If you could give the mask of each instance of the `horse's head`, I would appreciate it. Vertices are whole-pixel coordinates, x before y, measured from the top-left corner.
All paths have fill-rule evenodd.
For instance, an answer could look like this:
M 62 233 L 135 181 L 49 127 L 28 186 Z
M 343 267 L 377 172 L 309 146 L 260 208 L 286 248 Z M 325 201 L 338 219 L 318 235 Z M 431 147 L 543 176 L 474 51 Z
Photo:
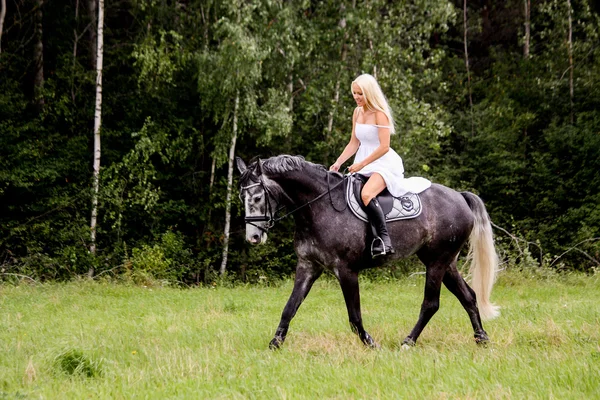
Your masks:
M 260 244 L 266 242 L 267 238 L 267 231 L 273 226 L 275 214 L 280 204 L 279 194 L 282 189 L 273 181 L 263 174 L 261 160 L 256 161 L 247 166 L 241 158 L 236 157 L 237 168 L 241 174 L 240 181 L 240 197 L 245 209 L 246 235 L 246 240 L 253 244 Z

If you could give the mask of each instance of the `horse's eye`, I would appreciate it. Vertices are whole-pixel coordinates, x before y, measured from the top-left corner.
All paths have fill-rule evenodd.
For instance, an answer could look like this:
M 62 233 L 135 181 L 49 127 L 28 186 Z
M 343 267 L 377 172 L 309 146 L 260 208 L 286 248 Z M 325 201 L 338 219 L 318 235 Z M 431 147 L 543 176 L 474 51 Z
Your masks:
M 259 203 L 262 199 L 262 196 L 257 196 L 256 197 L 255 196 L 253 200 L 255 203 Z

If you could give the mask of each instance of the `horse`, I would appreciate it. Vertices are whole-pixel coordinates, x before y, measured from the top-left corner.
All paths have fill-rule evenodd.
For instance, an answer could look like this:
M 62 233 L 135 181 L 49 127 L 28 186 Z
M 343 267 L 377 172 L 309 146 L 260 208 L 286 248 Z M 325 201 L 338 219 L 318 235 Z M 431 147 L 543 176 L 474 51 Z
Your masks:
M 471 322 L 476 344 L 487 344 L 490 340 L 482 325 L 481 319 L 491 319 L 499 315 L 498 307 L 489 302 L 498 263 L 489 216 L 482 200 L 474 193 L 457 191 L 442 185 L 433 183 L 430 188 L 420 194 L 423 209 L 420 215 L 414 218 L 389 223 L 388 228 L 396 253 L 373 259 L 370 252 L 371 227 L 353 215 L 346 205 L 344 187 L 347 176 L 326 170 L 324 166 L 309 162 L 300 156 L 280 155 L 263 160 L 259 159 L 247 165 L 240 157 L 235 158 L 240 175 L 239 194 L 245 209 L 246 240 L 254 245 L 265 243 L 268 231 L 277 221 L 290 215 L 295 219 L 294 247 L 297 261 L 293 290 L 283 310 L 279 324 L 269 345 L 272 350 L 279 349 L 285 341 L 290 323 L 315 282 L 325 270 L 332 272 L 339 282 L 345 301 L 351 329 L 366 346 L 379 349 L 379 345 L 364 328 L 361 313 L 358 274 L 362 270 L 387 264 L 395 260 L 415 254 L 426 267 L 424 297 L 416 324 L 402 343 L 402 347 L 413 346 L 429 321 L 439 308 L 439 300 L 442 283 L 456 296 L 467 313 Z M 457 269 L 457 262 L 460 251 L 469 242 L 468 261 L 471 267 L 472 287 L 468 285 Z M 284 207 L 290 211 L 281 217 L 276 213 Z

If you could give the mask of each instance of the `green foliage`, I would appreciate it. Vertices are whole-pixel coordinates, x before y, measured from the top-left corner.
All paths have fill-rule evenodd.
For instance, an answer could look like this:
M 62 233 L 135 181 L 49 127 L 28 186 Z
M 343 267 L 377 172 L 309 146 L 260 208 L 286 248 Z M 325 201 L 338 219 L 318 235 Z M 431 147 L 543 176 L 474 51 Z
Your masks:
M 403 1 L 284 1 L 194 0 L 185 4 L 145 0 L 105 5 L 101 187 L 97 256 L 89 254 L 89 236 L 92 126 L 95 96 L 87 17 L 72 4 L 44 8 L 44 108 L 40 111 L 32 103 L 32 2 L 8 7 L 0 59 L 0 266 L 4 274 L 26 275 L 33 279 L 68 279 L 87 274 L 90 268 L 107 277 L 126 271 L 149 280 L 204 284 L 214 283 L 222 255 L 228 149 L 231 144 L 235 98 L 239 98 L 237 155 L 246 160 L 286 153 L 297 154 L 328 166 L 348 142 L 354 104 L 349 88 L 351 80 L 363 72 L 376 74 L 392 106 L 397 124 L 392 146 L 404 159 L 407 176 L 419 175 L 460 190 L 472 190 L 482 196 L 495 223 L 523 243 L 496 229 L 504 265 L 517 269 L 537 265 L 593 271 L 600 261 L 600 153 L 600 46 L 600 8 L 587 0 L 572 0 L 573 98 L 567 45 L 569 12 L 566 1 L 546 0 L 532 4 L 530 58 L 524 59 L 522 1 L 467 3 L 470 74 L 466 75 L 462 26 L 463 2 L 435 0 Z M 292 223 L 279 224 L 266 246 L 254 248 L 244 243 L 240 204 L 234 199 L 227 280 L 246 282 L 274 282 L 294 272 Z M 413 268 L 410 262 L 397 266 L 396 272 Z
M 102 192 L 101 196 L 103 209 L 108 211 L 105 215 L 105 221 L 111 223 L 111 229 L 120 229 L 124 211 L 135 207 L 136 211 L 151 214 L 160 197 L 160 188 L 156 187 L 154 183 L 157 174 L 154 162 L 156 158 L 164 163 L 168 163 L 169 159 L 166 151 L 168 138 L 167 133 L 155 127 L 149 117 L 140 132 L 131 135 L 138 140 L 133 149 L 126 154 L 121 162 L 112 164 L 103 171 L 101 179 Z
M 192 272 L 194 272 L 197 262 L 193 256 L 192 252 L 188 249 L 181 234 L 173 232 L 165 232 L 153 246 L 146 244 L 133 248 L 131 252 L 131 256 L 126 259 L 124 264 L 126 277 L 131 279 L 136 283 L 145 283 L 155 280 L 164 281 L 169 283 L 182 282 L 189 279 Z
M 455 103 L 451 124 L 455 130 L 443 142 L 443 147 L 450 156 L 440 158 L 434 165 L 433 171 L 440 171 L 448 184 L 476 191 L 483 197 L 495 222 L 541 248 L 542 257 L 534 255 L 538 263 L 557 266 L 559 261 L 573 268 L 587 269 L 597 265 L 599 250 L 596 202 L 600 186 L 594 171 L 598 169 L 597 159 L 600 149 L 597 113 L 587 108 L 597 103 L 600 98 L 592 86 L 597 85 L 600 77 L 596 72 L 599 59 L 593 43 L 598 34 L 598 18 L 585 1 L 573 2 L 574 104 L 570 106 L 569 60 L 566 45 L 568 25 L 566 2 L 541 2 L 532 12 L 532 28 L 545 38 L 543 43 L 531 42 L 536 50 L 528 60 L 523 59 L 522 50 L 501 42 L 487 52 L 474 50 L 470 52 L 472 66 L 486 64 L 487 68 L 475 68 L 472 77 L 473 108 L 469 109 L 463 59 L 459 56 L 447 60 L 445 66 Z M 483 42 L 485 32 L 469 34 L 470 44 Z M 522 259 L 523 253 L 515 252 L 508 256 L 508 263 L 512 259 Z M 509 13 L 508 6 L 497 6 L 496 13 Z M 505 24 L 504 29 L 518 32 L 519 26 Z M 468 9 L 472 16 L 478 9 Z
M 289 220 L 287 224 L 282 224 L 281 228 L 275 229 L 270 232 L 267 243 L 259 246 L 254 246 L 244 245 L 244 249 L 240 256 L 232 259 L 232 265 L 231 272 L 237 275 L 238 279 L 245 282 L 267 284 L 280 281 L 292 275 L 295 269 L 297 259 L 293 247 L 293 238 L 284 233 L 290 230 L 292 224 Z
M 136 60 L 133 66 L 139 68 L 138 85 L 145 85 L 145 91 L 159 95 L 163 85 L 174 85 L 175 74 L 179 67 L 181 54 L 180 47 L 181 49 L 182 36 L 174 31 L 167 32 L 159 31 L 160 38 L 157 44 L 153 36 L 148 36 L 142 44 L 136 46 L 132 53 L 132 57 Z

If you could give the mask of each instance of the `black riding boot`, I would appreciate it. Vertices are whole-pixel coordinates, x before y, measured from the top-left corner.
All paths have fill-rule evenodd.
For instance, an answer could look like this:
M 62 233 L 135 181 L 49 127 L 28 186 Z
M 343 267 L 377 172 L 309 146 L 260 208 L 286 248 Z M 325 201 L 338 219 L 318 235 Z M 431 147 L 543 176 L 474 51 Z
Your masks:
M 366 207 L 366 212 L 373 228 L 375 237 L 371 246 L 372 257 L 375 257 L 394 253 L 388 232 L 384 214 L 376 198 L 373 198 Z

